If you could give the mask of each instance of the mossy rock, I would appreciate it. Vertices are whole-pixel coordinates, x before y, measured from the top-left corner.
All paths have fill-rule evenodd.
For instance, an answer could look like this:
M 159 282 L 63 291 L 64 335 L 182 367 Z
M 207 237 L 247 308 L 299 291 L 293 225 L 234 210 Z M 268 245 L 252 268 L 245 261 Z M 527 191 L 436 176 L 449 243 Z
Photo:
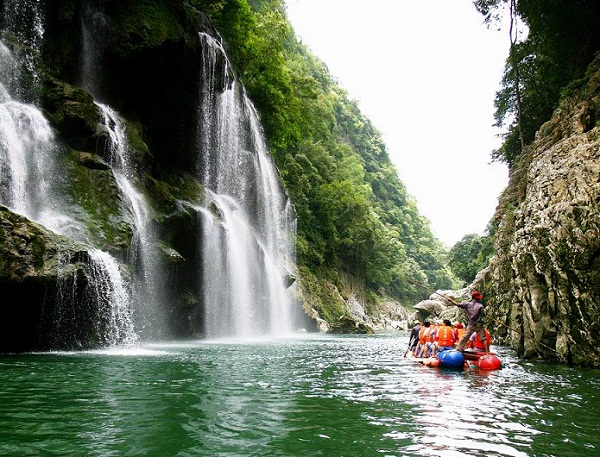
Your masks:
M 375 333 L 373 328 L 366 324 L 359 322 L 348 316 L 342 316 L 335 322 L 331 326 L 330 333 L 337 334 L 373 334 Z
M 107 134 L 100 127 L 101 117 L 92 97 L 88 92 L 62 81 L 49 77 L 45 79 L 42 95 L 42 102 L 45 113 L 49 120 L 69 146 L 77 150 L 89 152 L 95 152 L 99 140 Z
M 122 251 L 128 248 L 133 234 L 132 224 L 111 169 L 104 166 L 104 162 L 96 156 L 74 150 L 64 162 L 64 172 L 69 178 L 69 192 L 74 205 L 71 211 L 72 217 L 80 222 L 85 228 L 91 243 L 96 247 L 109 251 Z

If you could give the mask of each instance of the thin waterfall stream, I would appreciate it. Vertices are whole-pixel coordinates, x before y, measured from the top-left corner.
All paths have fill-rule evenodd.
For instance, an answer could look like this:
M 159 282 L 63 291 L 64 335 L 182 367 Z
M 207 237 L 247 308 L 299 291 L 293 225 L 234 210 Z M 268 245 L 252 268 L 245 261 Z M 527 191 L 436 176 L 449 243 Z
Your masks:
M 149 204 L 136 183 L 137 179 L 136 172 L 131 156 L 132 152 L 127 140 L 126 127 L 116 112 L 106 104 L 96 103 L 102 114 L 102 121 L 109 134 L 109 138 L 103 152 L 109 161 L 118 186 L 131 218 L 131 224 L 134 230 L 130 250 L 130 257 L 129 262 L 133 265 L 135 272 L 133 284 L 133 301 L 138 330 L 147 338 L 159 338 L 165 334 L 165 316 L 163 303 L 165 299 L 165 286 L 163 271 L 164 267 L 161 263 L 161 257 L 158 247 L 158 240 L 152 224 Z

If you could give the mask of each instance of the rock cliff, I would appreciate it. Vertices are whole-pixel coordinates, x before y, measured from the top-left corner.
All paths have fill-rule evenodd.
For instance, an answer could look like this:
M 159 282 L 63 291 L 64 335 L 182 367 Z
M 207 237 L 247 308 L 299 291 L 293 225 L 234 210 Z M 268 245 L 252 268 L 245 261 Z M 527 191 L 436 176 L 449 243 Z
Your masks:
M 495 245 L 496 251 L 488 269 L 476 279 L 475 287 L 485 290 L 489 305 L 488 316 L 501 342 L 511 346 L 524 356 L 559 360 L 571 364 L 587 366 L 600 366 L 600 355 L 598 351 L 600 323 L 600 59 L 595 59 L 585 79 L 572 87 L 551 120 L 542 126 L 533 142 L 511 171 L 509 185 L 501 197 L 494 220 L 497 230 Z

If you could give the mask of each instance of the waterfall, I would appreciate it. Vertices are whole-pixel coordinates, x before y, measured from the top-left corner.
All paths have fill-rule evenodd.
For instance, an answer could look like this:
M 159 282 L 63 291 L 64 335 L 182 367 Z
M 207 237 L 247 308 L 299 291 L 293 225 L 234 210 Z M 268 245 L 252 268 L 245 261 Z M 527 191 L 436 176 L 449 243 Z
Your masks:
M 105 12 L 106 2 L 102 0 L 82 0 L 81 5 L 81 50 L 79 62 L 79 77 L 81 86 L 89 92 L 95 97 L 101 97 L 104 88 L 106 84 L 104 80 L 106 74 L 103 70 L 104 56 L 106 52 L 107 42 L 106 37 L 108 22 Z
M 138 174 L 133 162 L 132 155 L 134 151 L 129 147 L 125 125 L 116 111 L 106 104 L 95 102 L 102 115 L 102 121 L 109 135 L 104 151 L 97 151 L 108 160 L 122 197 L 127 207 L 134 233 L 129 252 L 129 260 L 135 271 L 132 285 L 133 289 L 133 305 L 135 316 L 136 327 L 143 338 L 156 338 L 165 335 L 166 319 L 165 278 L 157 236 L 153 227 L 150 208 L 146 198 L 140 191 L 141 187 L 138 182 Z M 106 50 L 106 31 L 108 20 L 105 14 L 105 3 L 101 1 L 85 0 L 82 4 L 81 24 L 82 50 L 80 57 L 80 84 L 96 99 L 104 99 L 106 86 L 102 69 Z
M 202 259 L 202 287 L 205 312 L 205 331 L 208 338 L 229 337 L 248 337 L 260 335 L 284 334 L 292 331 L 291 300 L 285 282 L 285 275 L 292 271 L 293 250 L 291 237 L 295 229 L 293 208 L 284 193 L 264 140 L 258 117 L 242 86 L 233 78 L 223 49 L 219 41 L 207 34 L 200 34 L 203 45 L 203 59 L 198 117 L 199 127 L 197 142 L 199 157 L 198 172 L 206 191 L 202 214 L 203 226 L 200 247 Z
M 98 333 L 104 346 L 114 346 L 118 344 L 133 344 L 137 339 L 131 318 L 129 304 L 130 300 L 128 287 L 123 280 L 117 261 L 109 254 L 97 249 L 93 249 L 88 252 L 91 258 L 92 276 L 92 298 L 91 303 L 100 310 L 98 325 Z
M 130 310 L 130 295 L 128 285 L 123 279 L 118 263 L 109 253 L 96 249 L 89 249 L 85 261 L 89 282 L 82 290 L 77 269 L 72 267 L 77 260 L 72 254 L 62 253 L 60 260 L 60 274 L 57 281 L 57 290 L 55 306 L 50 308 L 53 312 L 45 316 L 50 332 L 48 336 L 53 347 L 65 347 L 65 342 L 70 342 L 72 346 L 81 345 L 83 341 L 88 346 L 91 340 L 100 346 L 132 345 L 139 339 L 135 332 Z
M 53 174 L 52 166 L 53 162 L 54 143 L 52 131 L 48 122 L 37 108 L 13 99 L 3 81 L 0 81 L 0 203 L 10 207 L 16 212 L 29 217 L 34 220 L 51 225 L 46 203 L 52 201 L 50 180 Z M 11 54 L 4 44 L 0 43 L 0 63 L 3 69 L 14 62 Z
M 87 241 L 85 228 L 70 216 L 70 201 L 62 192 L 60 180 L 62 174 L 59 168 L 60 147 L 47 120 L 36 106 L 35 94 L 39 80 L 36 70 L 36 55 L 41 47 L 43 28 L 42 2 L 33 0 L 4 1 L 4 28 L 10 32 L 12 39 L 18 42 L 17 47 L 22 49 L 16 59 L 4 42 L 0 40 L 0 200 L 1 204 L 59 234 L 82 241 Z M 132 341 L 132 327 L 129 316 L 129 298 L 116 261 L 107 253 L 92 248 L 89 252 L 89 263 L 94 280 L 88 285 L 96 290 L 87 306 L 95 305 L 104 317 L 100 316 L 102 339 L 106 345 Z M 61 313 L 67 313 L 74 309 L 74 304 L 68 301 L 76 297 L 59 292 L 63 286 L 60 279 L 57 285 L 59 301 L 56 305 L 55 312 L 57 322 L 62 321 Z M 23 76 L 20 62 L 24 63 L 25 71 L 29 73 L 29 79 Z M 77 327 L 77 321 L 71 324 Z M 67 301 L 60 301 L 61 296 Z
M 166 323 L 164 314 L 165 304 L 164 291 L 166 287 L 163 271 L 164 267 L 161 263 L 161 254 L 157 246 L 157 237 L 151 223 L 149 203 L 136 185 L 136 171 L 133 165 L 131 156 L 133 152 L 128 144 L 125 125 L 115 111 L 107 105 L 97 103 L 102 115 L 102 121 L 109 134 L 109 138 L 104 153 L 110 164 L 121 194 L 131 217 L 131 224 L 134 229 L 134 235 L 130 249 L 130 261 L 134 266 L 137 273 L 133 286 L 133 303 L 139 330 L 143 332 L 145 336 L 158 337 L 165 333 L 164 327 Z
M 23 62 L 25 69 L 33 84 L 24 84 L 25 79 L 23 74 L 17 72 L 13 89 L 15 96 L 22 97 L 37 91 L 40 79 L 37 69 L 37 62 L 43 41 L 45 28 L 43 10 L 43 0 L 4 0 L 3 16 L 4 20 L 2 26 L 4 30 L 8 31 L 12 39 L 20 44 L 16 47 L 18 54 L 18 60 Z

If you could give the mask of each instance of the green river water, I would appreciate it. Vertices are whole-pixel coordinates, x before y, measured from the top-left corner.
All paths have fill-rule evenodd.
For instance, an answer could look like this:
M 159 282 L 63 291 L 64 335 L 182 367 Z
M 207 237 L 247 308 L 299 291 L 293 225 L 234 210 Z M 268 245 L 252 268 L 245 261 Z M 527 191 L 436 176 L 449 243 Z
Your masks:
M 265 342 L 200 342 L 157 344 L 90 352 L 0 355 L 0 456 L 241 456 L 370 456 L 600 456 L 600 372 L 519 360 L 509 350 L 497 349 L 505 368 L 497 371 L 448 371 L 426 367 L 403 358 L 407 334 L 383 334 L 372 336 L 309 336 Z

